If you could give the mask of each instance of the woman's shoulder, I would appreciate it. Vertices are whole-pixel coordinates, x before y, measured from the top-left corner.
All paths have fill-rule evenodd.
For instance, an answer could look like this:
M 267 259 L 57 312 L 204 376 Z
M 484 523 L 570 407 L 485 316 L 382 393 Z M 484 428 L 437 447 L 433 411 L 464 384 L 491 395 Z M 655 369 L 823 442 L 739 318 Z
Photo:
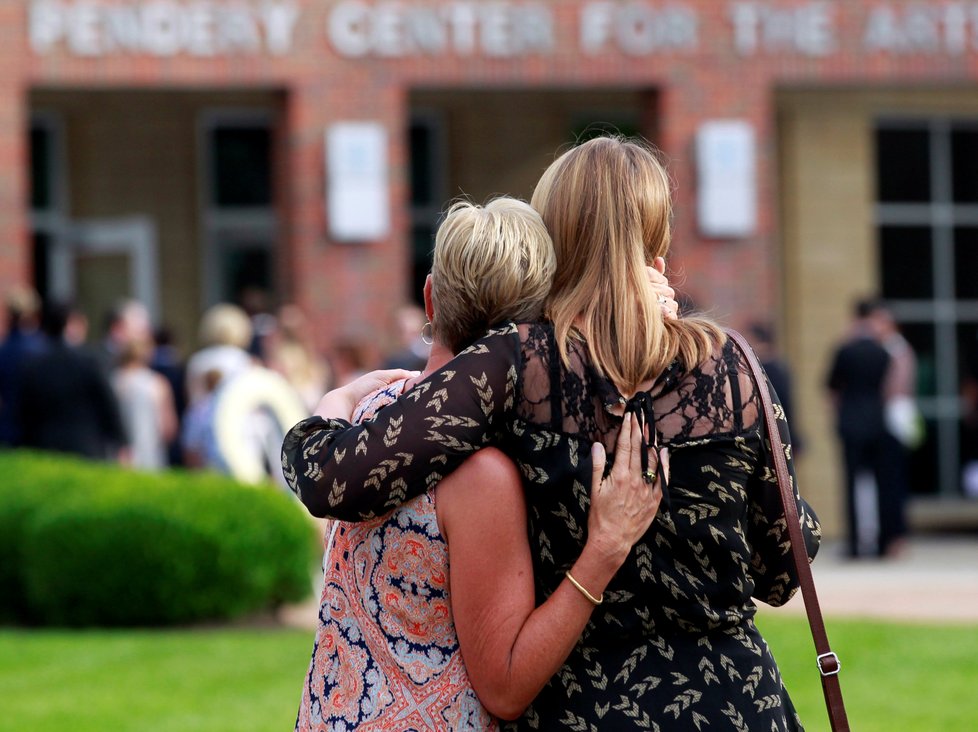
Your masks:
M 508 359 L 520 351 L 520 344 L 526 337 L 526 327 L 532 324 L 512 321 L 506 321 L 494 325 L 479 338 L 457 353 L 450 363 L 464 357 L 481 356 L 490 354 Z
M 519 321 L 507 321 L 490 328 L 479 342 L 484 341 L 504 340 L 525 343 L 538 339 L 552 338 L 553 330 L 552 324 L 543 320 L 523 320 Z
M 561 367 L 554 327 L 549 321 L 533 321 L 514 324 L 519 338 L 520 377 L 523 385 L 524 395 L 535 401 L 550 391 L 550 380 L 558 377 L 557 372 Z M 576 348 L 572 347 L 575 363 L 581 361 Z
M 451 544 L 453 536 L 483 526 L 490 526 L 490 532 L 504 532 L 512 529 L 515 523 L 525 530 L 526 516 L 526 507 L 520 471 L 515 462 L 501 450 L 490 446 L 481 449 L 471 455 L 454 471 L 443 479 L 434 490 L 434 502 L 439 526 L 446 540 Z
M 549 353 L 555 345 L 555 334 L 553 324 L 548 321 L 525 321 L 512 324 L 524 354 L 540 352 Z
M 549 353 L 553 339 L 552 327 L 545 322 L 531 321 L 507 321 L 490 328 L 483 336 L 461 351 L 456 356 L 444 369 L 454 370 L 452 364 L 467 363 L 475 359 L 479 364 L 478 368 L 487 368 L 491 371 L 503 367 L 508 370 L 515 369 L 515 373 L 521 376 L 527 367 L 527 362 L 536 360 L 543 354 Z M 490 361 L 493 365 L 487 366 Z
M 661 387 L 652 394 L 656 402 L 656 412 L 661 417 L 663 432 L 672 440 L 679 442 L 722 436 L 739 435 L 756 430 L 759 404 L 757 385 L 739 348 L 729 337 L 720 342 L 715 342 L 711 350 L 691 368 L 678 361 L 663 374 Z
M 674 359 L 656 379 L 656 386 L 652 388 L 654 393 L 666 393 L 678 389 L 689 389 L 695 384 L 699 384 L 701 394 L 704 380 L 715 383 L 724 380 L 729 373 L 732 355 L 730 338 L 725 338 L 723 342 L 713 339 L 710 343 L 710 347 L 700 354 L 698 360 L 692 361 L 686 359 L 680 351 Z

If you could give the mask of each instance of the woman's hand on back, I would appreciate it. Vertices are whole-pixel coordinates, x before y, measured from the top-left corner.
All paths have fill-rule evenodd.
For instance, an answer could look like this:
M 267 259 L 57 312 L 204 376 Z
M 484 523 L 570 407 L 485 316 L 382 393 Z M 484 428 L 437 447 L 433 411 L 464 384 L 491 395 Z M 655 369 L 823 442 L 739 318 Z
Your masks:
M 619 564 L 623 563 L 633 545 L 646 533 L 658 510 L 662 497 L 662 488 L 657 477 L 652 483 L 647 482 L 641 467 L 642 435 L 638 420 L 632 413 L 625 417 L 617 440 L 614 465 L 608 477 L 602 478 L 606 461 L 605 451 L 600 442 L 592 446 L 592 473 L 591 506 L 588 519 L 588 543 Z M 655 455 L 650 455 L 649 469 L 654 476 L 658 473 Z M 668 467 L 668 456 L 664 450 L 659 452 L 666 475 Z

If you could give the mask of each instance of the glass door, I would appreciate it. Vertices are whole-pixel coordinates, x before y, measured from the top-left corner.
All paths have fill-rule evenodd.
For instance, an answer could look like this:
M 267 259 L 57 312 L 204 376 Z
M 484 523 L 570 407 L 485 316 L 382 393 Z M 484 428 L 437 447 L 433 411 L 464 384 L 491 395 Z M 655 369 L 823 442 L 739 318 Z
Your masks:
M 146 306 L 154 322 L 158 322 L 160 311 L 159 288 L 157 269 L 157 240 L 155 227 L 149 218 L 135 216 L 121 219 L 103 219 L 71 222 L 67 227 L 64 246 L 55 251 L 48 264 L 53 282 L 61 283 L 62 296 L 73 299 L 88 318 L 90 323 L 99 323 L 106 312 L 122 299 L 136 299 Z

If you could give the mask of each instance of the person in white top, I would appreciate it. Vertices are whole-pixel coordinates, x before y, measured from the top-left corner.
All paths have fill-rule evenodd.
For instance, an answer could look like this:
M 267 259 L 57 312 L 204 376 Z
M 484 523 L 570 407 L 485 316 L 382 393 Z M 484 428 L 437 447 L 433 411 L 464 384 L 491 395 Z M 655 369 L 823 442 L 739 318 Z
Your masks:
M 212 307 L 205 312 L 201 322 L 199 336 L 202 348 L 191 356 L 187 363 L 186 384 L 189 409 L 211 392 L 209 385 L 214 385 L 246 371 L 254 362 L 252 356 L 246 351 L 252 336 L 252 328 L 249 318 L 242 309 L 232 304 L 222 303 Z
M 129 440 L 129 460 L 133 468 L 147 470 L 159 470 L 167 466 L 167 445 L 175 437 L 178 423 L 174 399 L 170 386 L 166 379 L 148 366 L 152 345 L 148 340 L 139 339 L 128 342 L 120 354 L 120 363 L 112 375 L 112 385 L 116 395 Z
M 913 348 L 900 331 L 892 312 L 878 301 L 872 314 L 873 325 L 880 343 L 890 355 L 890 363 L 883 386 L 884 416 L 887 433 L 885 447 L 888 457 L 883 463 L 885 488 L 881 488 L 879 537 L 880 551 L 884 557 L 897 557 L 904 551 L 909 528 L 906 517 L 906 503 L 912 491 L 910 465 L 912 452 L 921 446 L 925 438 L 925 423 L 917 404 L 917 359 Z

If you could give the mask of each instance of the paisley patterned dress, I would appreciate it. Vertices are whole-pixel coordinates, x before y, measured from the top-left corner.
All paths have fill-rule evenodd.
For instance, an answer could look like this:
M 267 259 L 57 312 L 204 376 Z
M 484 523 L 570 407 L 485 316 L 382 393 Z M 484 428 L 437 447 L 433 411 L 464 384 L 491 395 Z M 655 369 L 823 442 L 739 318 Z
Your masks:
M 447 546 L 437 526 L 433 491 L 427 491 L 386 516 L 357 524 L 338 522 L 330 527 L 330 541 L 324 561 L 324 583 L 316 638 L 295 727 L 302 732 L 355 730 L 473 732 L 498 729 L 493 719 L 480 703 L 470 684 L 459 649 L 450 606 Z M 400 381 L 368 397 L 358 407 L 353 421 L 370 420 L 383 405 L 393 402 L 405 384 Z
M 522 717 L 505 729 L 777 731 L 802 729 L 771 652 L 754 623 L 755 598 L 775 606 L 786 602 L 798 587 L 756 384 L 734 344 L 728 340 L 700 365 L 672 364 L 638 400 L 645 404 L 661 444 L 670 447 L 671 477 L 654 523 L 615 576 L 570 657 Z M 586 542 L 592 441 L 601 440 L 611 455 L 621 423 L 620 412 L 631 404 L 591 365 L 585 343 L 572 343 L 569 364 L 560 362 L 551 324 L 539 323 L 498 327 L 367 423 L 354 427 L 342 420 L 309 419 L 296 425 L 285 439 L 282 462 L 289 483 L 313 514 L 366 520 L 434 484 L 485 443 L 499 446 L 519 464 L 524 482 L 538 603 L 554 592 Z M 795 491 L 808 557 L 814 557 L 821 536 L 817 518 Z M 790 468 L 792 450 L 783 411 L 777 406 L 778 422 Z

